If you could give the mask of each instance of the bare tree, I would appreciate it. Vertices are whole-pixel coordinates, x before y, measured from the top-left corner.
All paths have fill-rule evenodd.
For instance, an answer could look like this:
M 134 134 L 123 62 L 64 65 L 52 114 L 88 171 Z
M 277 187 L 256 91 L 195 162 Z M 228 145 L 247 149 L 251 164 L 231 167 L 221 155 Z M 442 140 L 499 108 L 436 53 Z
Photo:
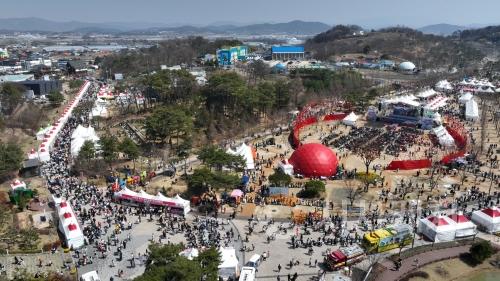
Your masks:
M 360 176 L 359 178 L 364 184 L 364 191 L 367 192 L 370 184 L 371 184 L 373 179 L 369 175 L 369 168 L 373 161 L 379 158 L 381 152 L 380 148 L 376 148 L 368 146 L 365 146 L 359 147 L 353 152 L 360 158 L 361 158 L 366 169 L 365 174 Z
M 351 208 L 352 207 L 354 202 L 357 198 L 361 196 L 362 192 L 362 190 L 357 184 L 355 180 L 344 180 L 345 188 L 346 186 L 347 196 L 346 196 L 348 200 L 349 198 L 350 203 Z

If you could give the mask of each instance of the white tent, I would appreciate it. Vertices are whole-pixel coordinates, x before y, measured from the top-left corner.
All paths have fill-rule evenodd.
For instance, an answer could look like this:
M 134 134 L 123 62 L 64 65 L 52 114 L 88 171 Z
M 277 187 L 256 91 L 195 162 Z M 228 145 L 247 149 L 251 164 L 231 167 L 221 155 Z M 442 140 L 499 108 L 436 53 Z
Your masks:
M 46 134 L 50 129 L 53 126 L 49 125 L 47 127 L 39 129 L 37 133 L 36 134 L 36 139 L 38 140 L 42 140 L 44 139 Z
M 283 160 L 285 161 L 280 161 L 278 164 L 278 168 L 282 170 L 283 172 L 284 173 L 291 176 L 293 175 L 293 171 L 294 171 L 293 165 L 291 165 L 288 161 L 288 159 Z
M 81 280 L 86 281 L 99 281 L 101 280 L 98 275 L 97 271 L 91 271 L 86 273 L 85 273 L 81 275 Z
M 225 280 L 226 280 L 233 277 L 233 278 L 238 275 L 238 267 L 239 263 L 237 258 L 236 256 L 236 252 L 234 248 L 224 248 L 220 247 L 219 251 L 221 255 L 221 262 L 219 266 L 218 267 L 218 271 L 219 277 L 221 277 Z
M 431 216 L 426 218 L 420 219 L 418 224 L 417 231 L 432 241 L 436 242 L 451 241 L 455 239 L 456 225 L 450 218 L 443 216 Z
M 441 115 L 437 112 L 435 112 L 433 116 L 433 121 L 437 122 L 436 123 L 440 124 L 442 123 L 442 119 Z
M 431 89 L 428 89 L 424 90 L 420 92 L 416 95 L 419 98 L 427 98 L 435 95 L 438 93 L 435 90 Z
M 190 210 L 190 201 L 182 198 L 177 194 L 174 198 L 173 198 L 176 204 L 176 205 L 181 206 L 183 207 L 184 211 L 185 214 L 189 212 Z
M 490 207 L 492 208 L 488 208 L 481 210 L 476 211 L 472 214 L 471 218 L 473 222 L 480 226 L 484 229 L 489 233 L 495 233 L 500 232 L 500 212 L 497 207 Z
M 101 104 L 97 100 L 89 115 L 90 118 L 97 117 L 101 117 L 105 118 L 109 117 L 109 113 L 106 105 Z
M 355 126 L 356 124 L 357 119 L 358 119 L 357 115 L 353 112 L 352 112 L 344 118 L 342 122 L 346 125 L 351 126 Z
M 469 92 L 465 92 L 464 94 L 460 96 L 459 101 L 460 103 L 465 104 L 473 98 L 473 95 Z
M 74 213 L 69 203 L 62 199 L 53 196 L 53 198 L 59 218 L 59 222 L 58 226 L 59 230 L 63 233 L 66 241 L 67 246 L 75 249 L 84 246 L 84 236 Z
M 475 121 L 479 119 L 479 112 L 477 102 L 472 99 L 466 103 L 466 105 L 465 116 L 466 120 L 470 120 Z
M 194 258 L 198 257 L 199 253 L 198 249 L 194 248 L 187 248 L 179 253 L 180 256 L 184 256 L 185 257 L 189 260 L 193 260 Z
M 452 87 L 451 83 L 446 80 L 442 80 L 438 82 L 437 82 L 435 86 L 436 89 L 438 90 L 449 91 L 453 90 L 453 85 Z
M 230 149 L 232 148 L 228 148 L 226 152 L 233 155 L 238 155 L 242 156 L 245 161 L 246 165 L 245 169 L 250 170 L 254 169 L 255 167 L 252 148 L 244 143 L 242 143 L 240 147 L 239 147 L 235 150 Z
M 439 142 L 442 146 L 449 147 L 453 146 L 454 145 L 454 141 L 453 137 L 449 134 L 445 127 L 441 126 L 434 128 L 433 127 L 433 131 L 437 138 L 438 138 Z
M 96 145 L 98 144 L 99 138 L 96 133 L 94 129 L 90 125 L 89 127 L 85 127 L 81 125 L 78 125 L 78 126 L 74 131 L 71 137 L 71 155 L 74 157 L 78 156 L 78 154 L 81 148 L 86 141 L 91 141 Z
M 456 232 L 455 237 L 459 238 L 462 237 L 466 237 L 475 235 L 477 233 L 476 229 L 476 225 L 471 222 L 468 218 L 464 216 L 462 212 L 458 212 L 457 214 L 454 214 L 447 216 L 456 223 Z

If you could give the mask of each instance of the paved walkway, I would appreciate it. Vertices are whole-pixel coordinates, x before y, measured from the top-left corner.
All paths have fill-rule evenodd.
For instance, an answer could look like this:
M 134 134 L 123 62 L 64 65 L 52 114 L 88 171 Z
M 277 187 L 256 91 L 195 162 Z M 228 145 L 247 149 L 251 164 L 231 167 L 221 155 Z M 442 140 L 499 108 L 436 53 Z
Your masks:
M 376 277 L 375 281 L 386 281 L 399 280 L 405 275 L 409 273 L 417 268 L 434 262 L 459 256 L 460 254 L 469 252 L 470 245 L 464 245 L 466 246 L 461 246 L 432 251 L 425 252 L 402 260 L 402 265 L 399 271 L 395 270 L 394 264 L 391 260 L 385 259 L 380 263 L 387 269 L 382 272 Z M 413 260 L 418 259 L 418 267 Z

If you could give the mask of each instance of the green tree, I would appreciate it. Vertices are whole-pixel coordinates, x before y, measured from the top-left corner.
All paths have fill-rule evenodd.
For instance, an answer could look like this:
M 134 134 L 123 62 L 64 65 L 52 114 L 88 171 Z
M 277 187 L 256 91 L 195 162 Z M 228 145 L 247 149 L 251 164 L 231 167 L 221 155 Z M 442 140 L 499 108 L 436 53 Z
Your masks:
M 78 154 L 78 158 L 79 158 L 88 162 L 93 159 L 95 158 L 95 152 L 96 154 L 94 142 L 89 140 L 86 140 L 83 144 Z
M 84 82 L 81 80 L 71 80 L 69 83 L 70 90 L 71 89 L 78 89 L 82 86 Z
M 101 155 L 104 160 L 108 164 L 110 168 L 112 167 L 112 163 L 117 159 L 118 148 L 118 144 L 115 137 L 111 135 L 105 135 L 100 138 L 99 143 L 100 145 Z
M 151 244 L 149 247 L 150 254 L 146 266 L 145 272 L 140 276 L 134 279 L 136 281 L 197 281 L 202 280 L 213 281 L 217 281 L 218 275 L 218 266 L 220 263 L 220 256 L 216 248 L 211 248 L 200 253 L 198 257 L 191 260 L 179 255 L 180 251 L 184 248 L 182 245 L 169 244 L 167 245 Z
M 168 139 L 170 146 L 173 146 L 172 139 L 175 138 L 178 146 L 181 142 L 181 140 L 189 138 L 191 136 L 193 128 L 193 118 L 182 108 L 171 106 L 162 106 L 156 108 L 151 115 L 146 118 L 145 123 L 146 134 L 150 140 L 164 142 Z
M 202 162 L 204 164 L 210 168 L 211 171 L 214 168 L 220 171 L 224 167 L 232 169 L 237 171 L 243 169 L 245 162 L 242 157 L 238 155 L 234 155 L 227 153 L 223 150 L 215 146 L 206 146 L 199 152 L 198 157 Z
M 120 142 L 119 146 L 119 150 L 126 155 L 127 155 L 127 158 L 133 161 L 133 168 L 135 171 L 135 161 L 140 155 L 140 150 L 139 148 L 133 140 L 128 137 L 126 137 Z
M 23 96 L 24 88 L 21 86 L 14 83 L 2 83 L 0 90 L 0 102 L 2 106 L 2 110 L 4 114 L 8 115 L 12 114 L 14 110 L 23 100 Z
M 64 102 L 64 96 L 58 91 L 51 91 L 47 96 L 48 99 L 51 103 L 56 104 L 62 104 L 60 103 Z
M 478 263 L 483 263 L 483 262 L 494 254 L 494 250 L 489 241 L 480 241 L 482 242 L 477 242 L 472 245 L 469 251 L 472 258 Z
M 212 247 L 200 253 L 197 259 L 200 263 L 202 268 L 203 275 L 207 281 L 218 281 L 218 267 L 221 262 L 221 256 L 219 252 L 216 248 Z
M 274 85 L 275 92 L 274 97 L 275 95 L 275 100 L 274 105 L 277 110 L 285 109 L 287 108 L 290 101 L 291 92 L 291 88 L 290 83 L 287 82 L 283 80 L 278 80 Z
M 305 198 L 315 198 L 320 197 L 321 193 L 325 192 L 325 183 L 321 181 L 317 180 L 309 180 L 305 185 L 303 190 L 302 190 L 298 193 L 298 197 Z
M 38 243 L 39 237 L 39 235 L 35 228 L 30 228 L 28 229 L 24 229 L 19 232 L 19 247 L 24 250 L 30 250 L 35 249 Z
M 4 144 L 3 142 L 0 142 L 0 178 L 4 178 L 12 172 L 17 171 L 22 167 L 22 162 L 24 159 L 24 154 L 21 149 L 17 144 L 13 143 Z
M 285 186 L 285 187 L 290 185 L 292 181 L 292 180 L 291 176 L 286 174 L 280 169 L 276 169 L 273 174 L 268 177 L 269 182 L 274 186 L 281 187 Z
M 189 156 L 193 145 L 192 140 L 190 137 L 189 139 L 185 139 L 181 144 L 177 146 L 176 151 L 176 156 L 180 159 L 184 161 L 184 175 L 187 175 L 187 160 Z
M 371 49 L 372 48 L 368 45 L 365 45 L 363 48 L 363 53 L 366 54 L 370 53 Z
M 238 175 L 223 171 L 219 171 L 211 172 L 208 168 L 202 167 L 194 170 L 192 175 L 188 179 L 188 193 L 191 195 L 200 195 L 209 190 L 209 187 L 216 189 L 214 190 L 225 189 L 230 189 L 236 186 L 241 183 L 241 179 Z

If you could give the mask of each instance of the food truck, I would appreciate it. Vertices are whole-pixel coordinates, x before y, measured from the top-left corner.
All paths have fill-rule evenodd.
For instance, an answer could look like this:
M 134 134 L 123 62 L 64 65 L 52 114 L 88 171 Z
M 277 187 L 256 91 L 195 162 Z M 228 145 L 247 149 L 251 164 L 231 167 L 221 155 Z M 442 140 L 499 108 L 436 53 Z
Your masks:
M 343 267 L 351 265 L 361 261 L 366 257 L 365 253 L 363 249 L 357 245 L 343 248 L 333 251 L 325 258 L 325 262 L 330 270 L 337 270 Z
M 412 232 L 412 226 L 405 224 L 399 224 L 401 225 L 396 225 L 379 229 L 365 233 L 362 244 L 365 249 L 367 253 L 379 253 L 400 247 L 408 245 L 413 241 Z

